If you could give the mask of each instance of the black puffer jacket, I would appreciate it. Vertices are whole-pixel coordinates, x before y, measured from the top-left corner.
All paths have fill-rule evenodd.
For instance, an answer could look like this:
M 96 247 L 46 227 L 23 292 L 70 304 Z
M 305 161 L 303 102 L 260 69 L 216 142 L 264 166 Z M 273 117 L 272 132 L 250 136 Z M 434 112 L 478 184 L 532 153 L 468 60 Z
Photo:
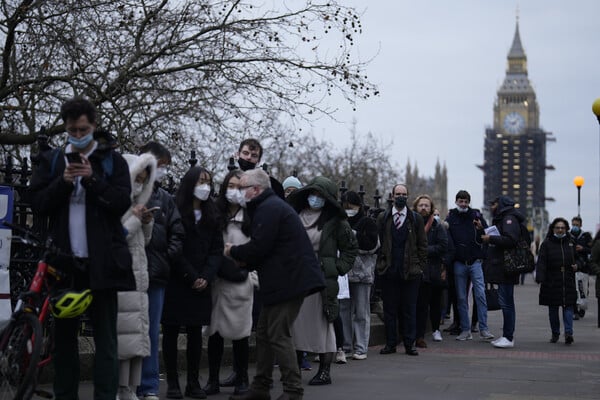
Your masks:
M 151 241 L 146 247 L 146 252 L 148 260 L 148 270 L 150 283 L 163 286 L 167 284 L 170 274 L 170 263 L 177 259 L 181 255 L 185 233 L 180 214 L 171 195 L 163 189 L 156 185 L 153 191 L 151 197 L 146 206 L 148 209 L 157 206 L 161 208 L 153 212 L 154 222 Z
M 575 282 L 575 272 L 571 266 L 576 263 L 575 251 L 575 247 L 569 236 L 562 238 L 557 238 L 551 235 L 542 242 L 539 251 L 539 255 L 536 267 L 536 281 L 541 284 L 539 296 L 539 304 L 551 306 L 575 306 L 577 297 Z
M 423 282 L 441 284 L 440 276 L 444 259 L 448 251 L 448 238 L 445 227 L 439 222 L 434 219 L 427 234 L 427 265 L 423 270 Z
M 498 199 L 498 205 L 497 210 L 491 223 L 496 226 L 500 233 L 500 236 L 490 236 L 489 242 L 487 259 L 485 265 L 485 278 L 486 282 L 498 284 L 517 284 L 519 280 L 519 276 L 506 275 L 504 272 L 504 252 L 516 247 L 521 235 L 521 224 L 525 221 L 525 217 L 518 211 L 514 207 L 514 201 L 508 197 L 501 195 Z

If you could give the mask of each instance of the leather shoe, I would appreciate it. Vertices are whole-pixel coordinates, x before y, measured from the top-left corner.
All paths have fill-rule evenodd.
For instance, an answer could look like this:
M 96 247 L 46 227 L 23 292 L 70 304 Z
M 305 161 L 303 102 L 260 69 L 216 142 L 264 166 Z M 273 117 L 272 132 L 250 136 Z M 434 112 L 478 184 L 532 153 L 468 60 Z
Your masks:
M 207 395 L 211 395 L 218 394 L 220 391 L 219 382 L 217 381 L 209 381 L 203 389 L 206 394 Z
M 416 348 L 417 347 L 412 346 L 409 346 L 405 347 L 405 352 L 407 355 L 414 356 L 418 356 L 419 354 Z
M 262 392 L 254 391 L 251 389 L 246 392 L 242 394 L 238 395 L 233 395 L 229 397 L 229 400 L 270 400 L 271 398 L 269 393 L 267 392 Z
M 396 347 L 394 347 L 386 345 L 385 347 L 380 350 L 380 354 L 383 354 L 381 355 L 396 353 Z
M 452 323 L 451 325 L 443 329 L 443 332 L 450 332 L 457 329 L 461 329 L 460 328 L 457 323 Z
M 193 385 L 195 384 L 189 385 L 189 383 L 186 387 L 185 392 L 185 396 L 188 397 L 196 399 L 206 399 L 207 395 L 202 388 L 198 385 Z
M 427 344 L 423 338 L 418 338 L 416 341 L 416 347 L 421 348 L 427 348 Z

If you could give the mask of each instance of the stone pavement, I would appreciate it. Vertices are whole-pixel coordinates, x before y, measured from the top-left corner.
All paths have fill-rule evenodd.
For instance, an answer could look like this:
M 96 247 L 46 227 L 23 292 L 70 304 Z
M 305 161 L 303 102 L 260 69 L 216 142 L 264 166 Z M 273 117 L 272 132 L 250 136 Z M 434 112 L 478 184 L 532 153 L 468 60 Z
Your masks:
M 559 343 L 551 344 L 547 308 L 538 305 L 538 287 L 529 275 L 524 286 L 515 286 L 517 314 L 517 326 L 515 336 L 515 349 L 495 349 L 488 343 L 479 340 L 478 334 L 474 334 L 474 341 L 457 342 L 454 336 L 445 335 L 443 342 L 437 343 L 427 340 L 429 347 L 421 350 L 419 357 L 410 357 L 401 352 L 389 355 L 379 355 L 380 346 L 370 347 L 367 360 L 359 361 L 349 360 L 347 365 L 333 365 L 332 370 L 333 385 L 318 387 L 307 386 L 308 381 L 316 373 L 317 363 L 313 363 L 313 370 L 302 372 L 306 399 L 411 399 L 452 399 L 469 400 L 473 399 L 510 400 L 530 399 L 535 400 L 600 399 L 600 330 L 597 326 L 597 301 L 592 290 L 591 306 L 584 319 L 574 322 L 574 344 L 566 347 L 562 334 Z M 500 310 L 488 314 L 488 324 L 492 333 L 496 335 L 501 334 L 502 318 Z M 92 399 L 92 384 L 86 381 L 81 384 L 81 399 Z M 233 388 L 222 388 L 222 393 L 208 398 L 217 400 L 228 399 Z M 281 384 L 277 380 L 271 393 L 274 400 L 282 391 Z M 208 371 L 201 370 L 201 384 L 205 383 Z M 163 380 L 161 387 L 161 399 L 165 398 L 166 385 Z M 229 374 L 230 367 L 223 367 L 222 372 L 223 377 Z M 279 372 L 275 370 L 274 376 L 279 380 Z M 182 389 L 186 382 L 182 379 Z

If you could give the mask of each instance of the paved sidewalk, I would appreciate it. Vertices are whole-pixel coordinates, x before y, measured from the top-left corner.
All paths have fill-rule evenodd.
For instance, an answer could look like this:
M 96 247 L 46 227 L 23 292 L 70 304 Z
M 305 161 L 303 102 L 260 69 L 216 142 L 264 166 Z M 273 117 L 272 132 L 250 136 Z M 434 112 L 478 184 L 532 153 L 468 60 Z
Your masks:
M 547 308 L 538 305 L 538 287 L 528 275 L 526 285 L 514 287 L 517 306 L 517 325 L 514 349 L 495 349 L 488 343 L 479 340 L 478 334 L 474 334 L 474 341 L 457 342 L 454 336 L 444 336 L 443 342 L 437 343 L 427 340 L 429 347 L 421 350 L 418 357 L 405 356 L 403 352 L 384 356 L 379 354 L 380 345 L 370 348 L 367 361 L 350 361 L 345 365 L 333 365 L 332 370 L 333 385 L 312 388 L 306 384 L 316 372 L 317 363 L 313 363 L 313 371 L 303 372 L 306 399 L 350 400 L 355 399 L 429 399 L 460 400 L 483 399 L 497 400 L 538 399 L 562 400 L 573 399 L 600 399 L 600 330 L 597 326 L 597 300 L 592 296 L 591 306 L 584 319 L 574 322 L 574 345 L 566 346 L 562 335 L 559 343 L 551 344 Z M 497 335 L 501 333 L 502 320 L 501 311 L 489 312 L 488 323 L 493 334 Z M 92 399 L 92 386 L 90 382 L 81 382 L 81 399 Z M 208 397 L 216 400 L 227 399 L 232 392 L 232 388 L 224 388 L 221 394 Z M 276 399 L 282 391 L 280 382 L 276 382 L 271 397 Z M 165 398 L 166 385 L 161 384 L 161 399 Z M 223 377 L 229 374 L 230 367 L 223 367 L 222 372 Z M 207 371 L 203 369 L 201 383 L 205 383 Z M 279 379 L 277 369 L 274 376 Z

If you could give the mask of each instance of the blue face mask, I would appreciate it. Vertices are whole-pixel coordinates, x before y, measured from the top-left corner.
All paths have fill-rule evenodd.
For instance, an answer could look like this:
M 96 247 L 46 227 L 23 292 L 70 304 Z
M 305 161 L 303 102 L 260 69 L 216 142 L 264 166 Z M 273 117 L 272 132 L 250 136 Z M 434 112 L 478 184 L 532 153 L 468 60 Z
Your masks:
M 571 228 L 571 232 L 574 236 L 578 236 L 581 231 L 581 230 L 578 226 L 574 226 Z
M 88 134 L 87 135 L 80 138 L 76 138 L 71 136 L 68 136 L 68 141 L 71 145 L 77 149 L 84 149 L 90 144 L 93 139 L 93 131 Z
M 325 203 L 325 199 L 319 196 L 310 194 L 308 197 L 308 202 L 309 206 L 313 209 L 322 209 Z

